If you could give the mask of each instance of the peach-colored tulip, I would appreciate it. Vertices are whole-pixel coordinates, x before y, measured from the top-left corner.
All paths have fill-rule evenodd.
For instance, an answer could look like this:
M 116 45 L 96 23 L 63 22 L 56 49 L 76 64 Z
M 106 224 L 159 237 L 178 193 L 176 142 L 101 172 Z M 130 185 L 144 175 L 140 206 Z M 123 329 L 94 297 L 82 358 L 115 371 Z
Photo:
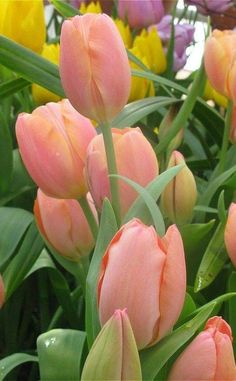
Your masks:
M 143 186 L 144 187 L 158 175 L 158 163 L 154 152 L 150 144 L 141 132 L 139 128 L 127 128 L 123 129 L 113 129 L 112 132 L 113 141 L 116 157 L 118 172 L 121 175 L 127 177 Z M 106 157 L 103 138 L 103 135 L 97 135 L 91 142 L 88 148 L 87 154 L 86 173 L 91 194 L 98 208 L 101 209 L 103 200 L 106 197 L 110 198 L 110 190 L 107 167 Z M 137 197 L 137 192 L 129 185 L 122 180 L 119 180 L 120 199 L 121 209 L 121 214 L 123 217 L 131 205 Z
M 0 309 L 4 303 L 5 299 L 5 291 L 4 284 L 1 274 L 0 275 Z
M 234 265 L 235 267 L 236 265 L 236 233 L 235 235 L 236 229 L 236 203 L 231 203 L 228 214 L 228 217 L 225 229 L 224 238 L 227 251 L 230 258 Z
M 236 380 L 236 369 L 232 345 L 232 335 L 230 326 L 220 317 L 216 316 L 208 320 L 204 331 L 199 334 L 182 353 L 175 362 L 168 377 L 168 381 L 175 381 L 179 380 L 184 381 L 194 381 L 198 380 L 211 381 L 224 381 L 229 380 L 231 381 Z
M 29 173 L 37 185 L 49 196 L 59 198 L 77 198 L 85 196 L 87 192 L 87 187 L 84 176 L 84 167 L 87 147 L 91 140 L 96 135 L 96 131 L 90 121 L 78 113 L 71 105 L 67 99 L 57 103 L 49 103 L 45 106 L 38 107 L 31 114 L 23 113 L 19 115 L 16 124 L 16 133 L 21 155 L 25 165 Z
M 236 107 L 234 104 L 232 111 L 232 116 L 231 121 L 230 132 L 229 137 L 232 144 L 236 144 Z
M 133 28 L 137 28 L 137 29 L 149 26 L 156 23 L 160 21 L 164 15 L 164 8 L 162 0 L 131 0 L 133 1 L 127 0 L 118 0 L 118 16 L 124 20 L 128 20 L 129 25 Z
M 121 110 L 125 105 L 129 96 L 131 80 L 131 73 L 128 59 L 122 39 L 116 26 L 110 17 L 104 14 L 87 14 L 82 16 L 76 16 L 68 20 L 63 23 L 61 35 L 60 66 L 60 72 L 63 86 L 65 91 L 73 106 L 82 114 L 92 119 L 99 121 L 105 121 L 113 119 Z
M 236 31 L 226 30 L 224 31 L 214 30 L 211 36 L 207 40 L 205 46 L 205 50 L 204 59 L 206 72 L 209 80 L 212 86 L 220 93 L 231 99 L 236 100 L 236 85 L 235 87 L 236 79 Z
M 44 237 L 56 250 L 60 254 L 72 260 L 76 261 L 85 256 L 89 255 L 94 245 L 94 240 L 86 218 L 82 209 L 78 201 L 70 199 L 57 199 L 46 196 L 40 189 L 38 189 L 37 198 L 35 201 L 34 210 L 35 217 L 40 231 Z M 93 205 L 93 209 L 95 213 L 95 209 Z
M 106 251 L 102 261 L 98 286 L 98 301 L 100 321 L 103 326 L 117 308 L 126 308 L 134 333 L 135 338 L 139 349 L 153 345 L 172 329 L 179 316 L 183 306 L 186 287 L 186 274 L 184 250 L 180 233 L 175 225 L 170 226 L 164 238 L 160 238 L 152 226 L 147 226 L 137 219 L 133 219 L 122 227 L 113 238 Z

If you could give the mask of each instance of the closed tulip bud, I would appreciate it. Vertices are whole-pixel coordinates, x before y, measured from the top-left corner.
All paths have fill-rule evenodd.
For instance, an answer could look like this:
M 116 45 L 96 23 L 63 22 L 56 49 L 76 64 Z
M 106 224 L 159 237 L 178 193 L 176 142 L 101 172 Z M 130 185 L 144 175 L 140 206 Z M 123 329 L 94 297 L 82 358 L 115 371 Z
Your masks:
M 204 58 L 206 72 L 209 80 L 212 86 L 220 93 L 230 99 L 236 100 L 236 88 L 235 84 L 236 78 L 236 32 L 227 30 L 224 31 L 214 30 L 211 36 L 206 40 Z
M 137 348 L 132 330 L 128 316 L 125 310 L 116 310 L 114 313 L 104 326 L 97 337 L 91 349 L 87 358 L 82 372 L 81 381 L 106 381 L 115 380 L 119 381 L 142 380 L 140 362 Z
M 158 175 L 158 163 L 154 152 L 150 144 L 141 132 L 139 128 L 126 128 L 124 129 L 113 129 L 112 134 L 117 164 L 118 174 L 127 177 L 145 187 Z M 86 173 L 90 191 L 97 207 L 101 210 L 104 197 L 110 198 L 110 189 L 104 143 L 102 135 L 97 135 L 91 142 L 88 148 L 87 154 Z M 119 187 L 121 210 L 121 214 L 123 217 L 137 197 L 138 193 L 123 180 L 119 180 Z
M 220 317 L 216 316 L 208 320 L 204 330 L 191 342 L 174 363 L 167 381 L 174 381 L 178 380 L 185 381 L 194 380 L 221 381 L 225 380 L 232 381 L 236 379 L 236 369 L 232 344 L 232 335 L 230 326 Z
M 0 309 L 3 306 L 5 298 L 5 292 L 3 280 L 1 274 L 0 275 Z
M 137 219 L 133 219 L 122 227 L 112 239 L 102 260 L 98 288 L 98 305 L 101 324 L 104 325 L 117 308 L 126 308 L 134 334 L 138 348 L 141 349 L 154 344 L 169 332 L 173 327 L 179 316 L 183 306 L 186 287 L 186 274 L 184 250 L 182 240 L 179 232 L 175 225 L 170 226 L 164 238 L 159 237 L 152 226 L 147 226 Z
M 36 84 L 32 84 L 32 94 L 34 101 L 38 104 L 44 104 L 50 102 L 56 102 L 60 100 L 61 98 L 57 95 L 46 89 Z M 43 58 L 45 58 L 51 62 L 57 64 L 58 66 L 59 62 L 59 53 L 60 49 L 59 44 L 47 44 L 45 43 L 41 54 Z
M 236 237 L 235 233 L 236 229 L 236 203 L 231 203 L 228 214 L 228 217 L 225 229 L 224 238 L 227 251 L 230 258 L 235 267 L 236 267 Z
M 102 122 L 111 120 L 120 112 L 127 102 L 130 90 L 131 76 L 131 72 L 127 55 L 122 39 L 116 26 L 110 17 L 104 14 L 88 14 L 81 16 L 76 16 L 71 19 L 64 22 L 62 27 L 61 38 L 60 72 L 63 86 L 65 91 L 73 106 L 82 114 L 91 119 Z M 114 63 L 116 69 L 114 74 Z
M 47 105 L 38 107 L 30 114 L 24 113 L 19 115 L 16 124 L 16 134 L 22 159 L 29 173 L 37 185 L 49 196 L 57 198 L 79 198 L 85 196 L 87 192 L 87 187 L 84 175 L 84 169 L 87 147 L 91 140 L 96 135 L 96 131 L 90 121 L 78 113 L 71 105 L 67 99 L 57 103 L 48 103 Z
M 45 41 L 46 35 L 46 27 L 44 17 L 44 9 L 43 0 L 5 0 L 0 2 L 0 34 L 1 34 L 30 49 L 38 53 L 40 53 L 43 47 Z
M 161 203 L 162 209 L 164 213 L 171 221 L 181 225 L 189 221 L 191 218 L 196 201 L 197 197 L 197 192 L 195 180 L 193 174 L 187 166 L 184 159 L 183 155 L 178 151 L 174 151 L 171 156 L 168 166 L 170 168 L 180 164 L 184 164 L 184 166 L 171 182 L 167 185 L 162 194 L 161 199 Z
M 57 199 L 46 196 L 40 189 L 38 189 L 37 198 L 35 201 L 34 212 L 38 227 L 41 233 L 48 243 L 60 254 L 74 261 L 79 261 L 83 257 L 89 255 L 94 245 L 94 240 L 84 213 L 78 201 L 70 199 Z M 91 202 L 90 204 L 95 214 L 95 209 Z
M 150 25 L 159 22 L 164 15 L 164 9 L 163 5 L 162 0 L 158 1 L 154 0 L 118 0 L 118 15 L 122 20 L 128 20 L 129 25 L 133 28 L 139 29 Z
M 177 115 L 179 111 L 180 107 L 178 104 L 173 104 L 175 105 L 172 105 L 167 113 L 161 122 L 160 126 L 159 127 L 159 140 L 162 140 L 164 136 L 168 133 L 171 128 L 173 121 Z M 181 129 L 172 140 L 169 144 L 168 148 L 168 152 L 172 152 L 174 150 L 179 147 L 179 146 L 182 142 L 184 133 L 183 129 Z

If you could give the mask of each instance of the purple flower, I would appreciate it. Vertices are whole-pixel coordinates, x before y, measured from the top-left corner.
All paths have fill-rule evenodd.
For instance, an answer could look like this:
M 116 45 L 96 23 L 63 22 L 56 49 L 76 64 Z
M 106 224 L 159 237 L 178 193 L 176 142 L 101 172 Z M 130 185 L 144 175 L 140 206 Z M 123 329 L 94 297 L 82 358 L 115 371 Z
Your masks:
M 174 58 L 173 69 L 175 72 L 181 69 L 185 64 L 187 60 L 186 49 L 193 40 L 194 33 L 195 29 L 194 26 L 186 23 L 182 24 L 176 24 L 174 27 L 175 38 L 174 45 Z M 164 45 L 167 45 L 171 37 L 171 31 L 172 17 L 169 15 L 167 15 L 162 18 L 161 22 L 155 25 L 157 29 L 159 35 Z
M 225 11 L 233 5 L 233 1 L 231 0 L 186 0 L 186 3 L 189 5 L 195 5 L 200 13 L 206 15 L 212 12 L 219 13 L 221 13 Z

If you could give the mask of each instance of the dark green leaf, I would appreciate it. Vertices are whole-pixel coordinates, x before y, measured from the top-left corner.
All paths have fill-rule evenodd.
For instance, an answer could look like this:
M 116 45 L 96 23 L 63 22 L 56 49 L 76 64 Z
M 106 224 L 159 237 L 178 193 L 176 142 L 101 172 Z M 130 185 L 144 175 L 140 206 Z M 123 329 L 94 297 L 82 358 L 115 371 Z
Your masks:
M 15 78 L 17 79 L 12 79 L 7 81 L 0 84 L 0 99 L 6 98 L 7 97 L 30 85 L 30 82 L 22 78 Z
M 6 122 L 4 117 L 0 111 L 0 158 L 1 156 L 0 163 L 0 192 L 1 194 L 5 193 L 8 189 L 11 181 L 13 165 L 12 142 L 11 136 L 10 132 L 9 127 Z
M 3 381 L 8 374 L 15 368 L 18 366 L 27 362 L 38 362 L 38 358 L 36 356 L 32 356 L 24 353 L 16 353 L 4 358 L 0 361 L 0 381 Z

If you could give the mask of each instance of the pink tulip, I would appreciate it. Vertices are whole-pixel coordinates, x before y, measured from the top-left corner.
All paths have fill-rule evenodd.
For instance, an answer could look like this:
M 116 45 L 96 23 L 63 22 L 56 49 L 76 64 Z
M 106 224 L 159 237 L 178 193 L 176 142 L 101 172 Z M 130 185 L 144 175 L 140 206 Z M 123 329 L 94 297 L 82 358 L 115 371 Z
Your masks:
M 94 246 L 94 240 L 86 218 L 78 201 L 70 199 L 57 199 L 46 196 L 40 189 L 38 189 L 37 198 L 35 201 L 34 210 L 35 217 L 40 231 L 43 236 L 56 250 L 60 254 L 74 261 L 80 260 L 80 258 L 89 255 L 89 254 Z M 90 203 L 94 212 L 95 214 L 95 207 Z
M 84 176 L 84 168 L 87 146 L 96 134 L 95 129 L 90 121 L 78 113 L 71 105 L 67 99 L 57 103 L 49 103 L 45 106 L 38 107 L 31 114 L 23 113 L 19 115 L 16 124 L 16 133 L 20 151 L 23 161 L 29 173 L 37 185 L 49 196 L 59 198 L 79 198 L 85 196 L 87 192 L 87 187 Z
M 227 251 L 230 258 L 234 265 L 235 267 L 236 265 L 236 233 L 235 235 L 236 229 L 236 203 L 231 203 L 228 214 L 228 217 L 225 229 L 224 238 Z
M 211 381 L 224 381 L 228 380 L 235 381 L 236 377 L 236 369 L 232 345 L 232 335 L 230 326 L 220 317 L 216 316 L 208 320 L 204 331 L 199 334 L 182 353 L 175 362 L 171 370 L 168 381 L 175 381 L 179 380 L 184 381 L 194 381 L 198 380 Z
M 1 274 L 0 275 L 0 309 L 3 305 L 5 300 L 5 290 L 3 280 Z
M 211 84 L 218 92 L 235 101 L 236 101 L 236 32 L 227 30 L 224 31 L 214 30 L 211 36 L 206 40 L 204 58 L 206 72 L 209 80 Z
M 128 59 L 122 39 L 116 26 L 110 17 L 104 14 L 87 14 L 82 16 L 76 16 L 64 22 L 62 26 L 60 52 L 60 72 L 63 86 L 65 91 L 73 106 L 82 114 L 90 118 L 102 122 L 113 119 L 121 110 L 125 105 L 129 97 L 131 80 L 131 73 Z
M 118 17 L 125 21 L 128 20 L 129 25 L 133 28 L 139 29 L 150 25 L 159 22 L 164 15 L 164 8 L 162 0 L 155 1 L 157 0 L 118 0 Z
M 106 251 L 102 261 L 98 286 L 98 305 L 101 324 L 104 325 L 117 308 L 122 309 L 126 308 L 138 347 L 140 349 L 153 345 L 172 329 L 179 316 L 183 306 L 186 287 L 186 275 L 184 249 L 180 233 L 175 225 L 170 226 L 164 238 L 160 238 L 152 226 L 147 226 L 137 219 L 133 219 L 122 227 L 113 238 Z
M 121 175 L 127 177 L 145 187 L 158 175 L 158 163 L 154 152 L 150 144 L 141 132 L 139 128 L 126 128 L 122 130 L 118 129 L 112 129 L 113 141 L 116 157 L 118 172 Z M 86 173 L 91 194 L 98 208 L 101 209 L 103 200 L 106 197 L 110 198 L 110 189 L 104 143 L 102 135 L 97 135 L 91 142 L 88 148 L 86 168 Z M 129 185 L 122 180 L 119 180 L 120 199 L 121 207 L 121 214 L 123 217 L 138 195 L 136 191 Z

